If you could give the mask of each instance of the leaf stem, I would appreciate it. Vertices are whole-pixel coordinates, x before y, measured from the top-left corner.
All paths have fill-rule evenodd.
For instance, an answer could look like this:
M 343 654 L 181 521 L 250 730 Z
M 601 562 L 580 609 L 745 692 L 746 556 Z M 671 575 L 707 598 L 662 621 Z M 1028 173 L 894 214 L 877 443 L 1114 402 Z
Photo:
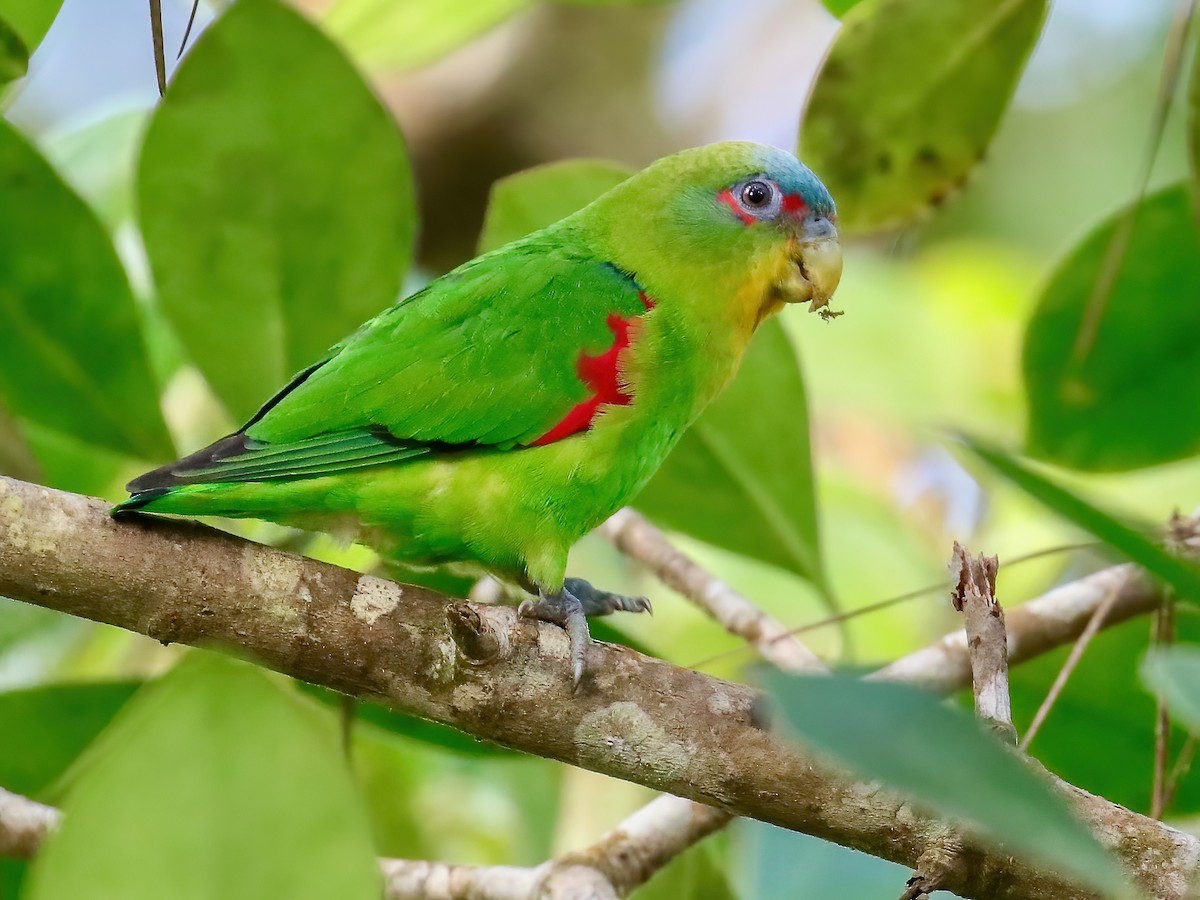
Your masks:
M 1173 98 L 1177 90 L 1183 64 L 1186 40 L 1195 11 L 1196 0 L 1181 0 L 1171 25 L 1164 54 L 1164 60 L 1151 121 L 1149 142 L 1137 183 L 1134 200 L 1129 204 L 1112 234 L 1099 272 L 1090 292 L 1072 350 L 1069 370 L 1077 374 L 1094 348 L 1100 326 L 1131 240 L 1138 210 L 1146 194 L 1154 164 L 1157 158 Z

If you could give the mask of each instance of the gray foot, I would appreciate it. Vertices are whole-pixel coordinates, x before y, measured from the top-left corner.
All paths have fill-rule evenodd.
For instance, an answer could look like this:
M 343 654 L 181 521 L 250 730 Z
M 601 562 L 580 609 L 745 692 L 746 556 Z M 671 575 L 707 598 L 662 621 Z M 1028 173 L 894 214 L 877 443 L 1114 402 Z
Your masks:
M 605 615 L 615 611 L 652 612 L 649 600 L 643 597 L 629 597 L 596 589 L 583 579 L 571 578 L 565 581 L 563 589 L 556 595 L 541 594 L 537 600 L 524 600 L 517 609 L 519 615 L 556 624 L 566 630 L 570 641 L 570 654 L 574 688 L 578 687 L 584 671 L 587 651 L 591 641 L 587 620 L 587 615 Z
M 564 584 L 565 589 L 580 600 L 585 616 L 601 616 L 620 611 L 654 613 L 649 598 L 643 596 L 635 597 L 613 593 L 595 588 L 586 580 L 578 578 L 566 578 Z

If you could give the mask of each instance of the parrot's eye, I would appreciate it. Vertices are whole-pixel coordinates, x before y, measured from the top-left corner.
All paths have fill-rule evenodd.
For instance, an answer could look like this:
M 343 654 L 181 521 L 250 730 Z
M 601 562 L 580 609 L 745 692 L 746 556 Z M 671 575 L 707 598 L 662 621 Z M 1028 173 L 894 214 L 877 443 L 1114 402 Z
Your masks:
M 748 183 L 742 188 L 741 197 L 742 203 L 747 207 L 753 209 L 762 209 L 770 204 L 773 193 L 772 187 L 765 182 L 756 180 Z
M 782 194 L 777 184 L 761 177 L 745 181 L 722 192 L 718 198 L 727 205 L 739 220 L 744 224 L 775 219 L 780 213 L 782 201 Z

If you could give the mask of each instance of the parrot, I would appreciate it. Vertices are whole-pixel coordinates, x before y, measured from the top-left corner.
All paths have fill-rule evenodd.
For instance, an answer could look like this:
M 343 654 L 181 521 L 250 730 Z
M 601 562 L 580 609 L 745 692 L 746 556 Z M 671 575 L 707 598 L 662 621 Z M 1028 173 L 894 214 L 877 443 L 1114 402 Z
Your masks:
M 693 421 L 733 378 L 756 327 L 788 304 L 806 303 L 825 315 L 843 270 L 834 200 L 817 176 L 788 151 L 749 142 L 718 142 L 662 158 L 557 223 L 462 264 L 374 317 L 294 377 L 234 434 L 132 480 L 115 511 L 256 518 L 364 542 L 388 560 L 420 567 L 449 567 L 492 576 L 527 593 L 518 614 L 556 624 L 568 633 L 572 684 L 578 689 L 591 641 L 587 616 L 651 610 L 647 599 L 608 592 L 566 575 L 570 547 L 636 496 Z

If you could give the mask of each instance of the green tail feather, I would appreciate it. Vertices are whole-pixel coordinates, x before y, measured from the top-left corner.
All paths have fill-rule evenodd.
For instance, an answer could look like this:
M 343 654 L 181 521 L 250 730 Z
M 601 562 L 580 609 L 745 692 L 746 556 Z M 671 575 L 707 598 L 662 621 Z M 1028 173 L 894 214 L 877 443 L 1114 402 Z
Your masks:
M 303 510 L 319 515 L 327 508 L 329 501 L 329 486 L 327 481 L 311 478 L 289 481 L 204 483 L 155 488 L 134 492 L 132 496 L 114 506 L 111 512 L 118 517 L 139 512 L 195 516 L 213 516 L 235 518 L 262 518 L 281 522 L 281 513 L 291 510 Z

